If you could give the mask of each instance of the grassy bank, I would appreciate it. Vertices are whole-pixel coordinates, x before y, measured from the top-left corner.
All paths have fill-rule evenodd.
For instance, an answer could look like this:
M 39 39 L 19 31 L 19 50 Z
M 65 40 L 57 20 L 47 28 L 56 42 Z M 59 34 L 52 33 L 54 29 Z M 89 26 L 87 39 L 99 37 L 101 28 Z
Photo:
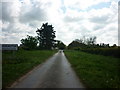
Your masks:
M 96 55 L 83 52 L 79 51 L 65 51 L 65 53 L 72 66 L 73 67 L 77 74 L 85 85 L 90 88 L 117 88 L 119 87 L 120 89 L 120 79 L 119 75 L 120 76 L 119 72 L 120 68 L 120 60 L 118 58 L 114 58 L 109 56 Z
M 17 51 L 13 53 L 11 52 L 3 52 L 2 57 L 2 71 L 3 69 L 2 73 L 3 77 L 2 75 L 2 80 L 3 82 L 2 81 L 3 87 L 4 87 L 8 86 L 21 76 L 28 72 L 30 70 L 37 65 L 43 62 L 55 53 L 57 51 L 43 51 L 45 50 L 39 51 L 31 51 L 19 50 L 21 51 Z

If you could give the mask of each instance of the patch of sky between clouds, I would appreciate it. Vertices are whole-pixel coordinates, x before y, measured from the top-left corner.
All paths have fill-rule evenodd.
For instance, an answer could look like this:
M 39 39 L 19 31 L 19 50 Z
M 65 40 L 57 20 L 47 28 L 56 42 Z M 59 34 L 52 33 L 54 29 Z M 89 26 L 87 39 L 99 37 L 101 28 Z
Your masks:
M 64 4 L 64 0 L 61 0 L 62 5 L 61 9 L 63 12 L 64 14 L 66 12 L 66 8 Z
M 111 4 L 111 2 L 102 2 L 96 5 L 94 5 L 88 8 L 89 10 L 92 9 L 100 9 L 105 8 L 109 8 Z
M 70 9 L 80 11 L 78 12 L 90 11 L 92 9 L 97 9 L 95 10 L 105 8 L 109 8 L 111 4 L 111 2 L 101 2 L 101 3 L 94 5 L 93 4 L 90 8 L 89 6 L 88 8 L 83 10 L 79 8 L 69 7 Z

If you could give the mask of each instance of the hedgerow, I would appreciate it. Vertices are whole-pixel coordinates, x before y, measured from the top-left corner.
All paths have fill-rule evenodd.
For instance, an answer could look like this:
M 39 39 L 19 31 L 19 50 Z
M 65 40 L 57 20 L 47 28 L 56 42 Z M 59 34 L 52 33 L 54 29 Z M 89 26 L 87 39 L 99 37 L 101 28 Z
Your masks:
M 119 58 L 120 58 L 120 48 L 88 48 L 86 49 L 81 49 L 81 51 L 82 51 L 94 54 L 98 54 L 108 56 L 113 56 Z

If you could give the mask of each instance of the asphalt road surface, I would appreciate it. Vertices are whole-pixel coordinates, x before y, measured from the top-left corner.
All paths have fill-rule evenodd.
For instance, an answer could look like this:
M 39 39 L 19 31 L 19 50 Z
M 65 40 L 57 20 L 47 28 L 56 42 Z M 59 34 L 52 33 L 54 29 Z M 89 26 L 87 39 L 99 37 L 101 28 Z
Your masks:
M 12 88 L 85 88 L 78 78 L 73 70 L 70 65 L 70 64 L 66 58 L 62 50 L 61 50 L 45 62 L 42 64 L 38 66 L 28 73 L 15 82 L 11 87 Z

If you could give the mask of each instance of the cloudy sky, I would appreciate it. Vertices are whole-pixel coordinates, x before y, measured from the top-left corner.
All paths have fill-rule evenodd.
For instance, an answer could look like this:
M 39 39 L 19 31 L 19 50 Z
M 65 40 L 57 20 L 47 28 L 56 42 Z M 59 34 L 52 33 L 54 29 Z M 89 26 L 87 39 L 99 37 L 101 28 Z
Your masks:
M 20 40 L 28 35 L 36 36 L 36 30 L 41 27 L 42 23 L 44 23 L 48 22 L 48 23 L 53 25 L 54 29 L 56 32 L 56 39 L 62 41 L 67 45 L 71 42 L 76 39 L 82 38 L 84 36 L 88 37 L 92 36 L 96 36 L 97 38 L 97 43 L 104 43 L 112 45 L 115 43 L 118 44 L 118 1 L 120 0 L 12 0 L 10 1 L 6 0 L 2 0 L 0 4 L 0 10 L 3 14 L 0 14 L 0 28 L 2 28 L 2 33 L 0 33 L 0 38 L 2 38 L 2 43 L 15 43 L 20 44 Z

